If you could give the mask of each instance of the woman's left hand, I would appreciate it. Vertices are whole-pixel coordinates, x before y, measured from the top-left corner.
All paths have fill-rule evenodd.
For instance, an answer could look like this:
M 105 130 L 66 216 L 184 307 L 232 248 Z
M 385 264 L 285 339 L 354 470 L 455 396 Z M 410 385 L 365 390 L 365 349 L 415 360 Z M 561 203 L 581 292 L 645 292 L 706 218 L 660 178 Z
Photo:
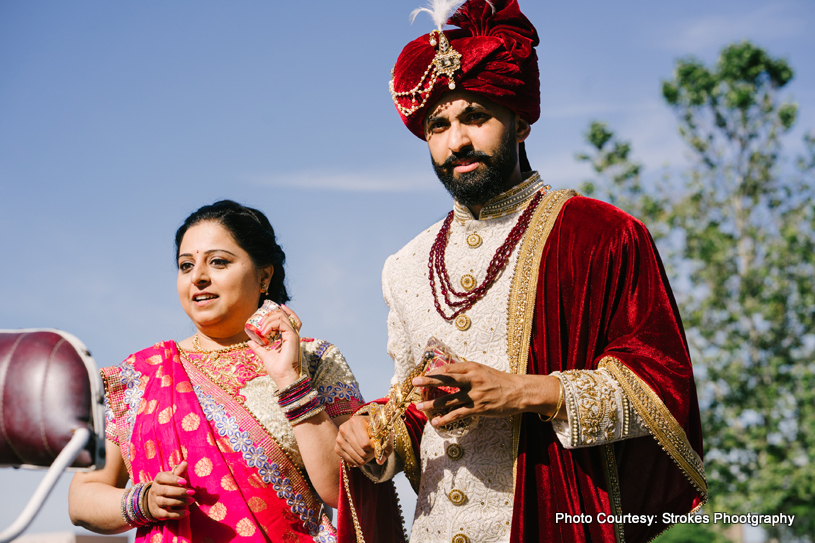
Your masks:
M 266 348 L 251 340 L 247 343 L 253 351 L 263 362 L 267 373 L 271 376 L 280 391 L 299 379 L 301 358 L 299 330 L 302 325 L 301 321 L 293 311 L 285 306 L 281 306 L 281 310 L 271 312 L 263 318 L 260 329 L 263 335 L 267 336 L 274 331 L 280 332 L 280 338 Z

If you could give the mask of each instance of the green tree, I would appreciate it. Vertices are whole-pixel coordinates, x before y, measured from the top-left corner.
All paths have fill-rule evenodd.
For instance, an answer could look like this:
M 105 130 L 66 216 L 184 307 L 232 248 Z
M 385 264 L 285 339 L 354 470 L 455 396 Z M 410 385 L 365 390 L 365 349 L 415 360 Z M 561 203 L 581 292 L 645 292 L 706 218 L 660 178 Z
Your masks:
M 815 217 L 814 205 L 815 137 L 804 137 L 805 153 L 793 164 L 784 153 L 782 137 L 789 132 L 797 117 L 797 105 L 779 98 L 779 91 L 794 77 L 787 60 L 774 58 L 748 41 L 723 48 L 717 64 L 712 68 L 693 58 L 678 60 L 673 78 L 663 82 L 662 94 L 678 117 L 680 134 L 689 147 L 692 164 L 675 191 L 655 197 L 642 189 L 638 174 L 622 179 L 622 193 L 633 196 L 632 211 L 645 211 L 642 217 L 649 226 L 671 234 L 661 250 L 670 260 L 683 262 L 677 283 L 684 286 L 677 294 L 696 368 L 701 402 L 711 509 L 729 512 L 787 513 L 797 515 L 792 529 L 769 528 L 770 535 L 781 538 L 795 536 L 815 539 L 815 466 L 809 461 L 815 457 Z M 587 137 L 595 155 L 586 157 L 600 174 L 614 178 L 613 136 L 607 127 L 601 137 Z M 648 201 L 659 203 L 659 211 L 649 213 Z M 629 147 L 616 155 L 627 160 Z
M 590 125 L 584 136 L 591 149 L 591 153 L 580 153 L 575 156 L 578 161 L 588 162 L 598 177 L 597 181 L 585 180 L 577 189 L 584 195 L 601 199 L 624 210 L 651 225 L 657 225 L 652 234 L 656 240 L 667 232 L 662 226 L 667 220 L 666 210 L 669 203 L 660 190 L 644 191 L 640 179 L 642 164 L 631 157 L 631 142 L 619 140 L 604 122 L 594 121 Z
M 630 142 L 624 142 L 617 139 L 606 123 L 600 122 L 592 122 L 585 134 L 585 139 L 592 147 L 593 155 L 582 153 L 576 155 L 577 160 L 590 162 L 594 170 L 604 181 L 600 184 L 604 189 L 604 194 L 610 203 L 619 206 L 635 204 L 642 194 L 642 189 L 640 181 L 641 164 L 630 159 L 631 146 Z M 598 189 L 593 181 L 587 180 L 578 188 L 586 195 L 593 195 Z

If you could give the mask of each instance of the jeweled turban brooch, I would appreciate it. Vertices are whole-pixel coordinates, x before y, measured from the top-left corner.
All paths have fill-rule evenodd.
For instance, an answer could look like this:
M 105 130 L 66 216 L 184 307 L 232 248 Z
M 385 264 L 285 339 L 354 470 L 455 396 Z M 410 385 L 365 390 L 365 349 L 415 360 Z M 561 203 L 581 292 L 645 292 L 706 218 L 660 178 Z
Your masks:
M 448 88 L 453 91 L 456 87 L 454 75 L 461 67 L 461 61 L 462 55 L 451 46 L 442 29 L 446 22 L 464 2 L 457 0 L 429 0 L 429 8 L 418 8 L 411 13 L 411 23 L 421 11 L 429 13 L 438 27 L 429 34 L 429 44 L 437 49 L 435 55 L 415 86 L 408 90 L 398 92 L 395 88 L 395 74 L 392 69 L 389 87 L 392 98 L 398 110 L 406 117 L 425 106 L 440 76 L 446 76 L 448 83 Z M 407 107 L 400 104 L 399 98 L 407 98 L 411 99 L 411 105 Z

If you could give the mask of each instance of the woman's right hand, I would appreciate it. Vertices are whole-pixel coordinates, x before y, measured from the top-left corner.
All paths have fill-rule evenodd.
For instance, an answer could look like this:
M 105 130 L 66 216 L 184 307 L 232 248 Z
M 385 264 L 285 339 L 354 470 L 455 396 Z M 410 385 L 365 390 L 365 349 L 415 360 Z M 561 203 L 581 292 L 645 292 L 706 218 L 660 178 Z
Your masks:
M 187 461 L 183 461 L 171 471 L 157 473 L 148 493 L 148 504 L 149 512 L 156 521 L 183 518 L 189 515 L 189 505 L 194 503 L 194 490 L 187 488 L 188 481 L 185 479 L 188 466 Z
M 264 347 L 251 340 L 247 343 L 250 348 L 263 363 L 268 374 L 273 379 L 278 390 L 282 390 L 299 379 L 301 371 L 301 348 L 299 332 L 302 323 L 295 313 L 289 308 L 285 306 L 281 306 L 280 310 L 273 311 L 264 316 L 260 327 L 262 335 L 268 336 L 274 331 L 280 332 L 280 338 L 268 348 Z

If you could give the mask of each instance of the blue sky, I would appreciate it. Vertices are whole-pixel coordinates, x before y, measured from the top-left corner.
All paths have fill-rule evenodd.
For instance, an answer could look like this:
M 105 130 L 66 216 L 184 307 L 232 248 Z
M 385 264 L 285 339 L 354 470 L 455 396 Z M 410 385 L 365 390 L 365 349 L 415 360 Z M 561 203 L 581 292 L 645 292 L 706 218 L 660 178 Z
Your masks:
M 0 328 L 55 327 L 71 332 L 87 343 L 99 366 L 110 365 L 159 340 L 186 338 L 193 330 L 177 302 L 172 237 L 183 218 L 200 206 L 226 196 L 266 211 L 287 254 L 291 305 L 305 321 L 303 333 L 334 342 L 346 355 L 368 399 L 385 394 L 393 367 L 386 353 L 385 306 L 381 296 L 380 275 L 385 258 L 450 209 L 451 200 L 434 179 L 425 145 L 402 127 L 387 91 L 388 74 L 403 44 L 433 27 L 422 14 L 411 27 L 407 15 L 425 0 L 264 2 L 154 1 L 135 2 L 0 0 L 0 252 L 6 259 L 0 279 Z M 747 38 L 790 61 L 797 74 L 786 92 L 801 105 L 800 118 L 788 145 L 796 149 L 804 129 L 815 129 L 815 4 L 808 0 L 768 1 L 605 2 L 521 0 L 521 6 L 541 36 L 542 115 L 527 143 L 531 163 L 555 188 L 570 187 L 591 175 L 588 167 L 573 160 L 590 120 L 607 120 L 646 166 L 646 177 L 659 175 L 664 165 L 681 166 L 685 159 L 672 112 L 660 101 L 660 80 L 671 76 L 675 58 L 692 54 L 710 63 L 725 44 Z M 2 469 L 0 473 L 0 530 L 11 523 L 42 474 Z M 68 475 L 64 477 L 30 531 L 71 530 L 66 508 Z M 413 498 L 403 484 L 403 505 L 411 512 Z

